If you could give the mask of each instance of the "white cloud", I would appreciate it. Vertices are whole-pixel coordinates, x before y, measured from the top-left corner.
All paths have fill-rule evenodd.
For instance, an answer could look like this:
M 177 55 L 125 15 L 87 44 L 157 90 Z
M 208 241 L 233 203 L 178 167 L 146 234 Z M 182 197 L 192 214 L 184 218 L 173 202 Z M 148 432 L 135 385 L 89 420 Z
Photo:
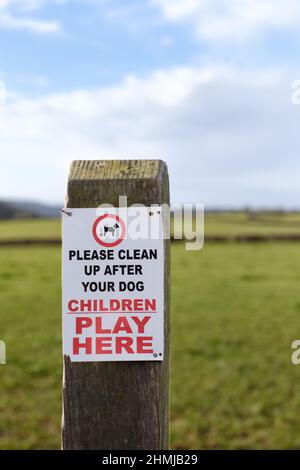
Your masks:
M 4 105 L 6 101 L 7 95 L 5 82 L 1 80 L 0 81 L 0 106 Z
M 58 21 L 49 21 L 34 17 L 28 16 L 29 12 L 37 9 L 43 6 L 45 2 L 42 0 L 0 0 L 0 28 L 20 30 L 23 30 L 38 34 L 52 34 L 57 33 L 60 29 L 60 25 Z M 25 11 L 26 16 L 23 15 Z
M 11 7 L 15 7 L 23 11 L 34 11 L 39 9 L 48 4 L 63 4 L 68 2 L 70 0 L 0 0 L 0 6 L 1 8 L 1 4 L 8 5 Z
M 17 29 L 26 30 L 30 32 L 42 34 L 48 34 L 57 33 L 60 29 L 59 23 L 55 21 L 46 21 L 28 18 L 15 17 L 8 14 L 0 14 L 0 28 Z
M 24 196 L 62 201 L 68 165 L 72 159 L 82 159 L 158 157 L 165 158 L 170 166 L 172 199 L 176 201 L 204 202 L 210 205 L 240 205 L 244 204 L 263 205 L 296 205 L 300 199 L 298 176 L 300 169 L 297 146 L 298 140 L 298 124 L 300 108 L 290 105 L 290 79 L 283 74 L 272 70 L 257 73 L 218 67 L 202 69 L 187 67 L 158 71 L 148 78 L 129 77 L 117 86 L 90 91 L 82 90 L 47 96 L 41 99 L 31 100 L 20 97 L 11 98 L 0 110 L 1 192 L 7 196 Z
M 196 31 L 200 36 L 210 40 L 219 40 L 220 38 L 231 39 L 241 38 L 265 31 L 269 28 L 287 28 L 297 26 L 299 27 L 300 19 L 300 5 L 298 0 L 186 0 L 150 0 L 154 5 L 158 6 L 166 19 L 172 22 L 187 22 L 193 25 Z

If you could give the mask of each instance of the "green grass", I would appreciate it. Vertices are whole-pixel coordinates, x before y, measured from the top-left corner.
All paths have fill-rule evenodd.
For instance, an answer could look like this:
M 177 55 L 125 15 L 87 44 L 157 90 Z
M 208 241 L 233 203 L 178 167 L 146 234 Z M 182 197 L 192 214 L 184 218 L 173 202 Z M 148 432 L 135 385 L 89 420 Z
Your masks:
M 59 448 L 61 400 L 60 394 L 62 369 L 61 358 L 61 323 L 60 300 L 60 252 L 59 248 L 5 249 L 1 248 L 0 253 L 0 285 L 1 299 L 0 322 L 0 338 L 6 342 L 7 352 L 7 364 L 0 367 L 0 449 Z
M 244 212 L 233 214 L 207 214 L 205 218 L 205 234 L 210 235 L 223 234 L 227 235 L 246 234 L 260 234 L 264 235 L 269 234 L 300 234 L 300 214 L 268 214 L 263 213 L 255 215 L 250 215 Z
M 172 245 L 172 312 L 171 437 L 172 448 L 222 448 L 300 448 L 300 426 L 299 419 L 300 395 L 298 389 L 300 369 L 290 363 L 291 342 L 300 337 L 300 244 L 263 243 L 259 244 L 208 244 L 201 252 L 186 252 L 182 243 Z M 7 342 L 7 365 L 0 367 L 0 449 L 60 448 L 61 388 L 62 370 L 61 355 L 60 258 L 60 248 L 0 248 L 0 286 L 1 298 L 0 321 L 0 338 Z
M 290 363 L 291 342 L 300 336 L 300 294 L 299 289 L 300 267 L 300 245 L 272 243 L 272 244 L 245 245 L 231 244 L 227 246 L 207 245 L 202 252 L 185 252 L 181 245 L 173 247 L 172 291 L 173 305 L 172 340 L 172 446 L 177 447 L 214 449 L 219 448 L 300 448 L 298 411 L 300 404 L 298 387 L 300 370 Z
M 205 218 L 205 235 L 225 235 L 264 234 L 300 234 L 300 213 L 260 213 L 252 215 L 245 212 L 240 212 L 236 213 L 206 213 Z M 22 220 L 0 221 L 0 241 L 4 239 L 18 239 L 27 238 L 31 239 L 60 238 L 61 234 L 61 230 L 60 219 L 53 219 L 49 220 L 45 219 Z M 177 220 L 176 226 L 180 226 Z
M 45 239 L 60 238 L 61 234 L 61 226 L 60 219 L 28 219 L 23 220 L 19 219 L 20 220 L 10 220 L 0 221 L 0 241 L 4 239 L 8 240 L 15 239 Z
M 264 235 L 273 234 L 277 235 L 296 234 L 300 234 L 300 213 L 267 213 L 249 214 L 245 212 L 239 212 L 235 213 L 205 213 L 205 236 L 220 235 L 225 235 L 229 236 L 236 235 L 257 235 L 255 234 Z

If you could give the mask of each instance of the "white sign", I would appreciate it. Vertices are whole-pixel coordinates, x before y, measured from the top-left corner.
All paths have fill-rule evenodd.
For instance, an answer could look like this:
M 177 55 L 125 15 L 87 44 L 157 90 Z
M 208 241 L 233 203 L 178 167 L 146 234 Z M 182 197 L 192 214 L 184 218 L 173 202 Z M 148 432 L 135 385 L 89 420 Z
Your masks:
M 63 351 L 73 362 L 98 361 L 163 361 L 164 333 L 164 253 L 162 215 L 162 209 L 158 206 L 153 208 L 139 207 L 108 209 L 66 209 L 63 218 Z

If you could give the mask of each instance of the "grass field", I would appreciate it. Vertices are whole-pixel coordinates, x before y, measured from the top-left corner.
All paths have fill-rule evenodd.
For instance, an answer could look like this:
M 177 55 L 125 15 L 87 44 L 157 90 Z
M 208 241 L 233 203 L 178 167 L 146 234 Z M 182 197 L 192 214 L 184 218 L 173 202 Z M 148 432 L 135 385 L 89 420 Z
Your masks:
M 30 219 L 26 220 L 16 220 L 0 221 L 0 240 L 31 239 L 44 239 L 61 238 L 61 226 L 60 219 Z
M 172 244 L 172 322 L 171 443 L 173 448 L 199 448 L 204 449 L 227 448 L 300 448 L 300 424 L 299 420 L 300 396 L 298 389 L 300 369 L 290 363 L 291 342 L 300 337 L 300 243 L 208 244 L 201 252 L 185 252 L 183 243 Z M 60 448 L 61 393 L 61 374 L 60 248 L 56 247 L 0 248 L 0 289 L 1 293 L 0 336 L 7 344 L 7 365 L 0 367 L 0 449 L 13 449 Z M 15 223 L 19 228 L 19 234 L 29 236 L 30 230 L 48 236 L 47 223 L 57 235 L 59 231 L 57 223 L 45 221 L 40 227 L 39 222 Z M 0 224 L 1 236 L 10 237 L 13 223 Z M 214 221 L 221 226 L 227 223 Z
M 300 213 L 271 213 L 265 212 L 254 214 L 243 212 L 238 213 L 207 213 L 205 217 L 205 235 L 216 235 L 220 234 L 225 235 L 254 234 L 300 234 Z
M 300 234 L 300 213 L 267 213 L 250 214 L 246 212 L 236 213 L 207 213 L 205 216 L 205 236 L 216 235 L 221 235 L 268 234 L 282 235 L 285 234 Z M 50 220 L 44 219 L 35 219 L 31 220 L 22 220 L 0 221 L 0 241 L 6 239 L 56 239 L 61 237 L 61 227 L 59 219 Z M 178 227 L 181 224 L 175 222 Z

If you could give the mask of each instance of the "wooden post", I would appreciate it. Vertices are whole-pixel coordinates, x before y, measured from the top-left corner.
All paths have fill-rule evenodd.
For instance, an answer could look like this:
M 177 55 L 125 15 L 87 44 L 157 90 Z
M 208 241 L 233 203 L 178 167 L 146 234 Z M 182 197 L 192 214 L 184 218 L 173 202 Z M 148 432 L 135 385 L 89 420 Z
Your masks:
M 165 303 L 164 309 L 165 321 L 164 333 L 165 339 L 165 359 L 161 362 L 95 362 L 73 363 L 68 357 L 64 358 L 63 410 L 62 443 L 63 449 L 132 450 L 168 450 L 169 403 L 169 241 L 165 239 L 165 283 L 164 287 Z M 139 203 L 149 206 L 153 204 L 169 204 L 169 187 L 167 166 L 162 160 L 129 160 L 125 161 L 76 161 L 72 162 L 68 183 L 67 208 L 93 208 L 105 203 L 119 206 L 119 196 L 128 196 L 128 205 Z

